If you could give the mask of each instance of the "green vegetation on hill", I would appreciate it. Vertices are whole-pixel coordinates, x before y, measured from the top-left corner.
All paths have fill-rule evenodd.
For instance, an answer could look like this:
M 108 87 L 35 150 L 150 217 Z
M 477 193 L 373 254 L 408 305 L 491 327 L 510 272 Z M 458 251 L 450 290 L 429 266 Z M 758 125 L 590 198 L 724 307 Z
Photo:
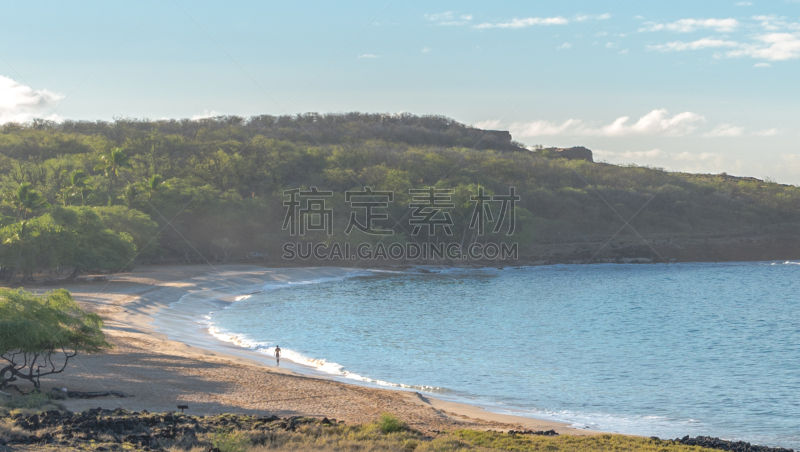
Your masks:
M 563 159 L 546 150 L 526 151 L 501 132 L 486 133 L 442 117 L 355 114 L 238 118 L 234 117 L 189 120 L 35 123 L 27 125 L 6 124 L 0 128 L 0 190 L 5 201 L 0 212 L 0 263 L 6 276 L 61 266 L 70 270 L 122 269 L 134 259 L 144 261 L 160 258 L 224 261 L 257 252 L 279 262 L 283 242 L 376 242 L 384 238 L 360 233 L 344 234 L 351 212 L 360 212 L 345 201 L 345 191 L 366 187 L 396 193 L 387 210 L 390 219 L 374 223 L 377 229 L 392 229 L 396 234 L 384 242 L 450 241 L 462 244 L 492 240 L 519 243 L 521 257 L 535 257 L 538 247 L 568 243 L 605 241 L 619 231 L 627 218 L 640 236 L 651 238 L 693 238 L 794 233 L 800 224 L 800 188 L 748 178 L 672 173 L 658 169 Z M 283 190 L 312 188 L 334 191 L 325 206 L 333 210 L 333 236 L 317 233 L 295 238 L 282 228 L 285 212 Z M 412 234 L 409 188 L 453 189 L 452 236 L 428 236 L 424 227 L 417 237 Z M 470 227 L 475 203 L 469 200 L 483 187 L 488 195 L 507 195 L 511 186 L 516 187 L 516 234 L 507 238 L 505 228 L 494 235 L 491 222 L 484 237 Z M 631 229 L 623 227 L 618 237 L 637 237 Z M 493 206 L 495 221 L 500 209 Z

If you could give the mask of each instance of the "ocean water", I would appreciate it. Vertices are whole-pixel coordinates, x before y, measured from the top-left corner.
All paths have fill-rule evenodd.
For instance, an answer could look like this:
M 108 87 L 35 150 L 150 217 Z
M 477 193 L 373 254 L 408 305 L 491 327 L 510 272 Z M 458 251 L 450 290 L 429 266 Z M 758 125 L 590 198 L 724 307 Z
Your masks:
M 430 272 L 360 272 L 343 279 L 296 285 L 270 285 L 208 316 L 209 331 L 220 338 L 272 355 L 272 347 L 279 343 L 287 359 L 339 377 L 366 384 L 402 387 L 432 393 L 437 397 L 481 405 L 498 412 L 565 421 L 582 428 L 669 438 L 687 435 L 708 435 L 766 445 L 800 448 L 800 265 L 795 262 L 777 263 L 676 264 L 668 265 L 586 265 L 485 269 L 441 269 Z

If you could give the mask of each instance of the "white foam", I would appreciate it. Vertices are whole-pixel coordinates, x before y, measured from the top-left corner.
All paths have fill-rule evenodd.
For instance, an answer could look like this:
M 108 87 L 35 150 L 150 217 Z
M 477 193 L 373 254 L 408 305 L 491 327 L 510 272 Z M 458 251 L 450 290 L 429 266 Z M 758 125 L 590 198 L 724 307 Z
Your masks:
M 355 271 L 350 271 L 341 276 L 321 277 L 307 280 L 280 282 L 271 282 L 262 286 L 262 290 L 269 290 L 282 289 L 290 287 L 297 286 L 330 282 L 335 282 L 357 277 L 364 277 L 383 272 L 379 270 L 353 270 Z
M 430 386 L 410 385 L 369 378 L 348 371 L 340 364 L 322 359 L 310 358 L 294 350 L 282 348 L 281 353 L 282 358 L 301 365 L 307 366 L 324 373 L 357 381 L 383 386 L 432 392 L 447 392 L 442 388 Z M 274 356 L 275 344 L 254 340 L 243 334 L 237 334 L 221 330 L 212 324 L 209 324 L 208 331 L 214 337 L 222 341 L 232 343 L 268 356 Z
M 370 378 L 353 373 L 344 369 L 342 365 L 322 359 L 311 358 L 291 349 L 282 349 L 281 357 L 294 363 L 310 367 L 318 371 L 335 376 L 361 382 L 383 386 L 432 392 L 449 392 L 442 388 L 430 386 L 409 385 Z M 221 341 L 230 343 L 269 356 L 274 356 L 275 347 L 272 343 L 255 340 L 244 334 L 239 334 L 219 329 L 212 321 L 213 311 L 203 316 L 201 322 L 207 326 L 207 330 L 210 335 Z M 352 278 L 368 276 L 385 273 L 401 274 L 407 272 L 387 270 L 377 270 L 369 269 L 350 271 L 343 275 L 332 277 L 321 277 L 307 280 L 283 282 L 273 282 L 260 286 L 263 291 L 289 288 L 290 287 L 341 281 Z M 234 302 L 245 301 L 258 291 L 234 297 Z M 233 305 L 229 304 L 225 309 Z
M 658 433 L 663 437 L 682 436 L 691 431 L 700 431 L 704 429 L 702 422 L 695 419 L 677 419 L 664 416 L 652 415 L 633 415 L 629 416 L 605 413 L 580 412 L 565 410 L 560 411 L 538 410 L 531 411 L 498 410 L 493 411 L 506 414 L 520 415 L 569 423 L 574 428 L 630 434 L 651 435 Z

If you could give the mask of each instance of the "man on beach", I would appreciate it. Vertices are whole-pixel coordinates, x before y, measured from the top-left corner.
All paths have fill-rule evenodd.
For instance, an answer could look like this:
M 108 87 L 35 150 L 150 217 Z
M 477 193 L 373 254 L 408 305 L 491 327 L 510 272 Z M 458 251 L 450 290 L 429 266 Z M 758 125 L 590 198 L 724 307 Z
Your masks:
M 280 361 L 281 350 L 280 347 L 278 345 L 276 345 L 274 353 L 276 358 L 277 364 L 279 367 Z

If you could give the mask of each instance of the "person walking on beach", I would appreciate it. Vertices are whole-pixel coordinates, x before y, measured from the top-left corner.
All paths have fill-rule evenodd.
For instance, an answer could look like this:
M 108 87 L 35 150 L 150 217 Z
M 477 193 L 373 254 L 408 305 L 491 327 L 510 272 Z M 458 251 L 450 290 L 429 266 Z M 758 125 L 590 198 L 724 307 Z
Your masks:
M 276 358 L 277 363 L 278 367 L 280 363 L 281 350 L 278 344 L 275 348 L 274 354 Z

